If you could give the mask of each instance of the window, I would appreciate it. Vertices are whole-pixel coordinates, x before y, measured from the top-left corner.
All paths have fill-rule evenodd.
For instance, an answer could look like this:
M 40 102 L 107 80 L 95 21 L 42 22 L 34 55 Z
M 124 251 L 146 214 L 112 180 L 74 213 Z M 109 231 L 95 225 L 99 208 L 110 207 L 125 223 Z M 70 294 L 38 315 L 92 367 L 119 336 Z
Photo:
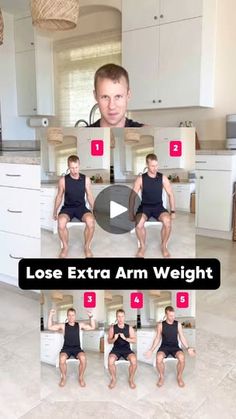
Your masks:
M 95 102 L 93 94 L 94 82 L 94 74 L 99 67 L 110 62 L 117 64 L 121 64 L 121 42 L 119 34 L 109 33 L 99 35 L 99 43 L 97 34 L 95 39 L 90 37 L 73 39 L 62 42 L 55 42 L 54 47 L 55 76 L 56 94 L 56 111 L 59 118 L 59 123 L 63 126 L 74 126 L 79 119 L 83 119 L 88 121 L 90 111 Z

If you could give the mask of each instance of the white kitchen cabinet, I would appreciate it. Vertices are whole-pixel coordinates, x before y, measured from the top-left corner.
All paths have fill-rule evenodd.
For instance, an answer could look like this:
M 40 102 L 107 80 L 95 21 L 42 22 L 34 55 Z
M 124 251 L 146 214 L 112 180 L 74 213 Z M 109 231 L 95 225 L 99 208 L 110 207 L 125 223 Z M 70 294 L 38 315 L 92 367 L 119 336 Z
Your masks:
M 195 291 L 183 291 L 180 290 L 176 291 L 172 291 L 172 305 L 175 311 L 175 314 L 176 318 L 189 317 L 195 317 L 196 309 L 195 295 Z M 184 308 L 178 308 L 177 305 L 177 293 L 181 293 L 179 292 L 188 292 L 189 296 L 189 302 L 188 307 Z
M 20 116 L 43 115 L 54 115 L 54 97 L 53 64 L 53 58 L 52 39 L 39 35 L 32 25 L 32 21 L 31 17 L 25 17 L 15 21 L 16 69 L 17 98 L 18 114 Z
M 233 187 L 233 184 L 236 180 L 236 156 L 206 155 L 198 155 L 196 161 L 196 226 L 199 228 L 219 231 L 230 232 L 232 228 Z
M 153 361 L 155 356 L 156 356 L 156 351 L 153 353 L 151 358 L 147 359 L 144 355 L 151 347 L 156 334 L 156 332 L 153 328 L 153 330 L 138 330 L 137 333 L 137 357 L 138 361 L 140 361 L 146 363 L 150 365 L 153 365 Z
M 40 193 L 40 224 L 42 229 L 44 229 L 55 232 L 57 231 L 57 223 L 53 218 L 53 214 L 55 199 L 57 191 L 56 185 L 55 187 L 42 187 Z
M 87 170 L 100 170 L 104 169 L 109 170 L 110 168 L 110 133 L 109 129 L 105 128 L 80 128 L 78 135 L 78 142 L 77 147 L 78 155 L 80 159 L 80 171 Z M 92 155 L 92 144 L 91 144 L 93 140 L 103 140 L 103 155 Z
M 17 278 L 18 274 L 18 263 L 21 258 L 33 258 L 40 257 L 40 223 L 39 219 L 40 213 L 40 165 L 13 164 L 3 163 L 0 166 L 0 192 L 1 196 L 0 211 L 0 247 L 2 252 L 1 273 Z
M 94 330 L 96 331 L 85 331 L 83 334 L 83 348 L 85 351 L 88 350 L 98 352 L 100 351 L 100 344 L 101 332 L 98 330 Z
M 173 183 L 171 184 L 174 195 L 175 201 L 175 207 L 177 211 L 183 211 L 190 212 L 190 207 L 191 195 L 195 190 L 195 184 L 193 183 Z
M 142 25 L 142 13 L 135 3 L 130 3 L 128 13 L 125 5 L 123 18 L 122 47 L 122 64 L 128 70 L 131 82 L 132 96 L 129 102 L 129 110 L 169 108 L 199 106 L 214 107 L 214 75 L 215 41 L 216 0 L 191 2 L 184 1 L 178 2 L 170 1 L 161 3 L 159 17 L 154 25 L 147 25 L 147 14 L 143 13 L 144 19 Z M 137 12 L 139 17 L 134 19 Z M 145 83 L 143 76 L 145 74 Z
M 195 128 L 187 128 L 185 127 L 181 128 L 169 127 L 164 128 L 156 128 L 154 138 L 154 151 L 157 155 L 158 159 L 158 167 L 160 170 L 165 169 L 177 169 L 194 170 L 195 164 Z M 170 145 L 171 141 L 181 141 L 182 147 L 182 151 L 181 156 L 177 157 L 170 156 Z
M 64 339 L 64 337 L 62 333 L 52 332 L 53 333 L 47 332 L 41 332 L 41 354 L 40 358 L 42 362 L 56 366 L 57 364 L 59 353 L 63 345 Z
M 142 0 L 137 3 L 137 0 L 122 0 L 122 30 L 125 31 L 133 30 L 133 29 L 149 27 L 157 24 L 159 20 L 159 0 L 148 0 L 144 1 Z

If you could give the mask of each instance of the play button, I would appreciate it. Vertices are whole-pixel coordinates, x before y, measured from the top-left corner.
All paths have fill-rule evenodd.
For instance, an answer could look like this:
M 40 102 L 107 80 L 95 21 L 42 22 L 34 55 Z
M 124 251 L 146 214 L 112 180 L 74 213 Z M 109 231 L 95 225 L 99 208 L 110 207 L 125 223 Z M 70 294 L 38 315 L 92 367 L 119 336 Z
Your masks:
M 115 185 L 115 184 L 102 190 L 99 194 L 95 200 L 94 209 L 94 215 L 98 224 L 102 228 L 106 231 L 113 234 L 123 234 L 128 232 L 132 230 L 135 226 L 135 222 L 131 219 L 130 206 L 130 198 L 133 199 L 134 205 L 134 209 L 133 213 L 135 214 L 137 209 L 141 202 L 139 196 L 135 193 L 134 193 L 130 187 L 122 185 Z

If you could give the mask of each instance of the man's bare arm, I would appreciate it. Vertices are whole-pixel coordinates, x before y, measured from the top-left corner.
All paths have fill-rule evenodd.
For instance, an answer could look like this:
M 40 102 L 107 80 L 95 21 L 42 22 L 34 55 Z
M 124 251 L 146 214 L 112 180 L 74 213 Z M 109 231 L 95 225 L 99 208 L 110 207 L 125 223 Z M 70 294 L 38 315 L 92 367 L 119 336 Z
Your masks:
M 54 309 L 51 309 L 49 313 L 48 322 L 48 330 L 53 331 L 64 331 L 64 324 L 61 323 L 53 324 L 53 317 L 56 312 Z
M 170 181 L 169 180 L 164 174 L 163 177 L 163 186 L 168 196 L 169 202 L 170 211 L 175 211 L 175 200 L 173 192 Z M 174 215 L 173 213 L 172 216 Z
M 89 177 L 87 176 L 86 175 L 85 186 L 85 190 L 88 202 L 90 206 L 91 210 L 93 210 L 94 204 L 94 199 L 91 188 L 91 182 Z
M 186 349 L 187 349 L 190 356 L 194 356 L 195 355 L 195 351 L 194 348 L 189 347 L 188 344 L 186 337 L 184 335 L 182 326 L 180 322 L 178 322 L 178 334 L 181 342 Z
M 108 334 L 108 342 L 109 344 L 113 344 L 117 339 L 119 335 L 118 334 L 114 335 L 114 329 L 113 325 L 111 326 L 110 326 Z
M 96 326 L 96 324 L 91 312 L 87 312 L 87 313 L 89 317 L 89 323 L 81 322 L 79 324 L 81 329 L 84 330 L 95 330 Z
M 65 190 L 65 179 L 63 175 L 59 180 L 58 185 L 57 195 L 56 196 L 54 205 L 53 218 L 56 220 L 58 216 L 58 210 L 62 202 Z
M 129 214 L 130 220 L 134 220 L 135 217 L 134 210 L 136 196 L 140 191 L 142 187 L 142 176 L 139 175 L 136 179 L 133 186 L 132 190 L 130 194 L 129 201 Z
M 151 358 L 152 354 L 154 351 L 158 346 L 160 342 L 162 335 L 162 323 L 158 323 L 157 326 L 156 336 L 155 337 L 152 344 L 151 348 L 144 354 L 147 358 Z

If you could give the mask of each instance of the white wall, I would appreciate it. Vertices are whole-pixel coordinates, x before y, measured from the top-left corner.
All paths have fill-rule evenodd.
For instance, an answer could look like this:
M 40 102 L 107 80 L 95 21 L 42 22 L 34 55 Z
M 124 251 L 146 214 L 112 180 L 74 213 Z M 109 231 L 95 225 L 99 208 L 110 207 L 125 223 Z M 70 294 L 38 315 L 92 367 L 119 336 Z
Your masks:
M 0 99 L 1 109 L 2 131 L 2 136 L 3 140 L 35 140 L 35 131 L 33 128 L 29 128 L 26 124 L 26 117 L 17 117 L 17 106 L 16 83 L 15 55 L 14 38 L 14 20 L 13 15 L 3 12 L 4 26 L 4 42 L 2 46 L 0 46 Z
M 235 94 L 236 90 L 236 43 L 236 27 L 235 23 L 236 9 L 236 4 L 235 0 L 218 0 L 217 21 L 216 50 L 215 87 L 215 109 L 191 108 L 187 108 L 167 110 L 140 111 L 131 113 L 133 119 L 155 126 L 174 126 L 178 125 L 180 121 L 192 120 L 197 129 L 200 141 L 208 141 L 209 145 L 214 144 L 220 148 L 224 143 L 226 135 L 225 116 L 231 113 L 236 113 L 236 98 Z M 205 143 L 204 148 L 208 147 Z M 132 79 L 131 81 L 131 89 L 132 87 Z

